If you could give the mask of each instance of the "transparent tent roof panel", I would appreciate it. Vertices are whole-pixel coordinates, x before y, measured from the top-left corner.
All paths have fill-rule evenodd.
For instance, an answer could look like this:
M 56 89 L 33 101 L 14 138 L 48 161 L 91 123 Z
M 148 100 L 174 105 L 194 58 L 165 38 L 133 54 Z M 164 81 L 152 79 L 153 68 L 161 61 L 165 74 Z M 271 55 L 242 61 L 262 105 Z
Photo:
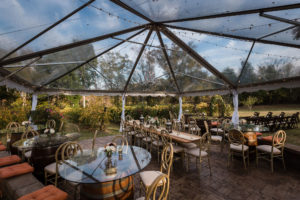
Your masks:
M 252 2 L 254 1 L 248 0 L 233 1 L 231 0 L 213 0 L 209 1 L 205 0 L 195 0 L 191 1 L 177 0 L 166 0 L 150 1 L 128 0 L 121 0 L 126 4 L 135 9 L 144 15 L 155 21 L 160 21 L 181 19 L 185 18 L 198 17 L 217 14 L 224 13 L 240 11 L 252 9 L 256 9 L 269 7 L 280 6 L 289 4 L 300 3 L 296 0 L 287 0 L 283 1 L 277 0 L 263 0 Z
M 81 10 L 69 18 L 62 22 L 27 45 L 19 50 L 16 55 L 23 55 L 32 52 L 39 51 L 50 48 L 63 45 L 74 42 L 119 31 L 140 25 L 146 23 L 144 20 L 117 6 L 108 0 L 102 1 L 96 1 Z M 67 14 L 65 13 L 61 13 L 59 9 L 55 9 L 59 13 L 59 17 L 52 17 L 52 22 L 54 18 L 55 19 L 54 23 Z M 28 39 L 20 38 L 19 45 Z M 37 2 L 37 6 L 45 3 L 42 1 Z M 70 12 L 76 9 L 79 5 L 70 11 Z M 33 34 L 29 37 L 35 36 L 37 34 Z M 40 17 L 36 14 L 36 18 Z M 44 29 L 52 24 L 44 27 Z M 14 45 L 15 49 L 18 45 Z M 29 12 L 29 9 L 24 12 Z M 17 56 L 15 55 L 10 57 Z M 43 14 L 39 13 L 41 15 Z
M 112 50 L 95 59 L 88 64 L 80 68 L 75 70 L 71 75 L 67 76 L 61 78 L 49 85 L 49 88 L 53 88 L 60 89 L 58 88 L 71 89 L 98 90 L 119 91 L 123 91 L 124 88 L 137 55 L 137 50 L 140 49 L 140 44 L 125 42 Z M 132 40 L 138 40 L 136 41 L 144 40 L 148 31 L 145 32 L 132 38 Z M 114 43 L 119 43 L 119 40 L 114 40 Z M 91 79 L 88 80 L 87 76 L 91 76 Z
M 14 49 L 40 32 L 80 6 L 85 2 L 83 1 L 66 0 L 64 1 L 41 1 L 37 0 L 27 1 L 15 1 L 5 0 L 1 2 L 0 11 L 0 44 L 1 48 L 0 55 L 1 57 L 10 51 Z M 30 49 L 19 51 L 23 54 L 31 50 Z
M 247 15 L 243 15 L 226 17 L 209 19 L 183 22 L 170 23 L 168 24 L 179 27 L 188 28 L 201 31 L 232 35 L 235 36 L 239 36 L 243 37 L 256 39 L 292 26 L 291 24 L 286 23 L 274 20 L 259 16 L 259 14 L 249 14 Z M 280 42 L 291 44 L 295 44 L 300 45 L 300 40 L 294 40 L 293 38 L 294 34 L 286 34 L 285 37 L 280 37 Z M 267 37 L 263 40 L 276 41 L 279 39 L 271 37 Z M 299 12 L 296 18 L 294 15 L 292 19 L 296 19 L 300 17 Z
M 249 58 L 248 62 L 245 68 L 241 77 L 240 84 L 241 85 L 249 84 L 254 83 L 260 83 L 275 80 L 300 76 L 300 49 L 291 48 L 272 45 L 255 44 L 253 51 Z

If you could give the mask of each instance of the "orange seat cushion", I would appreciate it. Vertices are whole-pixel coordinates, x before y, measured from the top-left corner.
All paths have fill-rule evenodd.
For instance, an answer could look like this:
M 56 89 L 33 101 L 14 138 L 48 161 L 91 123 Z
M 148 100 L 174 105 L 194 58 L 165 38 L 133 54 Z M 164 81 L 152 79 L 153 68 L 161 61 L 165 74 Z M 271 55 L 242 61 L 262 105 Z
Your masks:
M 5 165 L 10 165 L 18 163 L 22 160 L 21 159 L 20 157 L 16 155 L 11 155 L 13 156 L 8 156 L 1 158 L 0 159 L 0 167 L 7 166 Z
M 56 200 L 66 200 L 68 196 L 67 193 L 59 189 L 52 185 L 47 185 L 49 186 L 46 186 L 41 189 L 31 193 L 23 196 L 18 199 L 19 200 Z
M 256 136 L 262 136 L 262 133 L 258 132 L 256 132 Z
M 0 147 L 0 151 L 5 151 L 6 150 L 6 146 L 5 146 L 1 144 Z
M 20 175 L 28 173 L 32 173 L 34 170 L 34 168 L 27 163 L 21 163 L 23 164 L 18 164 L 6 167 L 1 168 L 0 171 L 0 179 L 4 179 Z
M 272 135 L 268 136 L 262 137 L 262 140 L 267 141 L 272 143 L 273 136 Z M 279 142 L 281 139 L 282 138 L 278 138 Z
M 0 140 L 0 145 L 2 145 L 2 142 Z
M 220 122 L 214 121 L 212 121 L 211 124 L 212 126 L 216 126 L 220 125 Z

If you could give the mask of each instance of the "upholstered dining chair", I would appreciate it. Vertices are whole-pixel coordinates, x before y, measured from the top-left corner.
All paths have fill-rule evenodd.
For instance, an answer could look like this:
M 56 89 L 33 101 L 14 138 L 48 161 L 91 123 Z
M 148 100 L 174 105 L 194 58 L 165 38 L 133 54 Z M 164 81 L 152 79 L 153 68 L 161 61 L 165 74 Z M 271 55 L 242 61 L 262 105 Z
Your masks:
M 246 169 L 247 168 L 246 163 L 246 158 L 249 166 L 249 148 L 246 144 L 245 146 L 246 140 L 242 132 L 238 130 L 234 129 L 230 129 L 228 135 L 228 139 L 230 144 L 229 148 L 228 157 L 228 164 L 227 164 L 229 167 L 229 162 L 230 158 L 233 159 L 233 155 L 241 155 L 243 159 L 244 168 Z
M 209 166 L 210 174 L 211 175 L 210 155 L 210 133 L 205 133 L 201 138 L 198 143 L 198 148 L 190 149 L 189 149 L 184 153 L 186 153 L 187 161 L 187 170 L 188 172 L 189 168 L 190 157 L 195 157 L 196 159 L 196 166 L 197 166 L 199 171 L 199 175 L 200 175 L 201 169 L 201 163 L 205 160 L 203 159 L 207 159 L 208 165 Z M 198 166 L 199 164 L 199 168 Z
M 152 184 L 155 182 L 156 178 L 163 174 L 165 174 L 169 179 L 170 175 L 170 172 L 173 161 L 173 145 L 170 143 L 168 143 L 164 148 L 161 155 L 161 160 L 160 171 L 144 171 L 140 173 L 141 183 L 141 188 L 139 189 L 144 189 L 146 194 L 147 194 Z M 164 184 L 160 183 L 159 186 L 161 186 Z
M 274 158 L 277 158 L 282 160 L 282 162 L 284 169 L 286 169 L 284 159 L 284 148 L 286 139 L 286 135 L 285 131 L 281 130 L 278 130 L 272 137 L 272 144 L 270 145 L 258 145 L 256 148 L 256 164 L 258 167 L 258 160 L 260 159 L 264 159 L 270 161 L 271 165 L 271 170 L 273 174 L 274 171 Z
M 146 193 L 145 197 L 140 197 L 135 200 L 166 200 L 168 199 L 170 182 L 168 181 L 170 180 L 168 176 L 166 174 L 162 174 L 157 177 L 156 178 L 151 185 Z
M 151 148 L 149 149 L 151 149 L 150 153 L 153 150 L 157 152 L 157 159 L 159 163 L 159 159 L 160 155 L 159 157 L 162 147 L 163 149 L 164 144 L 160 136 L 156 133 L 155 133 L 151 130 L 150 129 L 151 144 Z

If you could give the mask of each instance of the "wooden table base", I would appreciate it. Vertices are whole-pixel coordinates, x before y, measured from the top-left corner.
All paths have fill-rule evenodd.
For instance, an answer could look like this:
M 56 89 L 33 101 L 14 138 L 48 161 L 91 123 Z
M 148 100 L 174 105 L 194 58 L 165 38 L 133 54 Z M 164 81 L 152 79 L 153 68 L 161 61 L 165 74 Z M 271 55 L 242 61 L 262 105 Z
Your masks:
M 83 200 L 112 200 L 119 199 L 117 200 L 133 199 L 134 195 L 134 187 L 133 178 L 134 177 L 131 176 L 124 178 L 118 180 L 101 183 L 93 184 L 81 184 L 80 195 L 80 199 Z

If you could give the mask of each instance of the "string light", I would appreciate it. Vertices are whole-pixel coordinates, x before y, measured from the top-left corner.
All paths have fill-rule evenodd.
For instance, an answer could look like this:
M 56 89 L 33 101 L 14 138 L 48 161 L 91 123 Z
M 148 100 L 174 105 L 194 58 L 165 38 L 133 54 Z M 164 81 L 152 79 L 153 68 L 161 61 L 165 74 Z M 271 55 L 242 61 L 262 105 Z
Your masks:
M 241 52 L 249 53 L 249 50 L 242 49 L 234 47 L 230 47 L 222 45 L 207 41 L 201 40 L 187 36 L 187 33 L 183 31 L 183 34 L 179 32 L 176 32 L 180 35 L 184 37 L 192 40 L 196 40 L 196 41 L 205 43 L 219 47 L 223 48 L 230 49 L 238 51 L 243 51 Z M 286 58 L 294 60 L 300 60 L 300 57 L 292 56 L 280 55 L 268 53 L 268 54 L 263 53 L 255 51 L 252 51 L 253 54 L 262 55 L 264 55 L 270 57 L 275 57 Z M 193 36 L 193 33 L 192 34 Z

